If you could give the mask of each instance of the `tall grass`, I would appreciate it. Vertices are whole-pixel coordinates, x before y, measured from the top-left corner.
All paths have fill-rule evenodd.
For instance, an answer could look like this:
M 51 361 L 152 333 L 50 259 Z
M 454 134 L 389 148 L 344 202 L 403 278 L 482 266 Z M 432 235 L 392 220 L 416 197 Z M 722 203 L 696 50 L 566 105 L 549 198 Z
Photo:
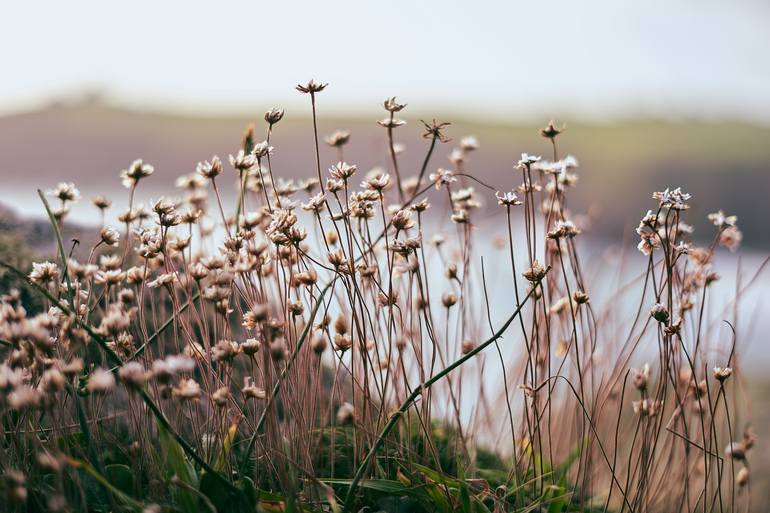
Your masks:
M 408 169 L 399 161 L 398 114 L 405 107 L 393 98 L 384 101 L 385 170 L 361 171 L 344 160 L 350 134 L 337 132 L 326 139 L 336 158 L 328 164 L 316 116 L 325 85 L 312 82 L 297 88 L 310 99 L 316 179 L 287 180 L 273 167 L 271 137 L 284 115 L 280 108 L 266 112 L 264 142 L 249 128 L 228 169 L 218 157 L 200 163 L 195 172 L 178 180 L 184 199 L 160 198 L 146 210 L 135 199 L 155 169 L 139 160 L 121 173 L 130 208 L 117 216 L 118 230 L 104 225 L 111 201 L 95 198 L 103 224 L 96 242 L 77 261 L 61 236 L 70 204 L 81 196 L 74 185 L 63 183 L 42 199 L 57 236 L 57 256 L 27 272 L 2 263 L 7 272 L 25 278 L 48 304 L 42 312 L 27 311 L 18 293 L 6 291 L 0 310 L 0 402 L 4 507 L 12 511 L 358 511 L 363 507 L 396 511 L 614 511 L 625 512 L 738 511 L 750 509 L 748 452 L 754 444 L 739 376 L 735 310 L 707 315 L 726 300 L 709 296 L 718 248 L 736 249 L 741 237 L 734 217 L 713 213 L 714 239 L 707 246 L 694 246 L 686 219 L 689 195 L 677 188 L 655 193 L 637 231 L 643 259 L 628 257 L 623 265 L 642 263 L 636 272 L 619 272 L 615 290 L 597 305 L 578 248 L 583 229 L 568 206 L 569 191 L 577 182 L 577 159 L 557 152 L 562 129 L 552 123 L 540 131 L 553 150 L 547 159 L 524 154 L 498 188 L 478 180 L 466 169 L 479 143 L 466 137 L 449 153 L 453 170 L 437 168 L 435 155 L 449 146 L 449 123 L 424 122 L 425 154 L 420 169 Z M 236 183 L 237 201 L 229 204 L 220 193 L 223 181 Z

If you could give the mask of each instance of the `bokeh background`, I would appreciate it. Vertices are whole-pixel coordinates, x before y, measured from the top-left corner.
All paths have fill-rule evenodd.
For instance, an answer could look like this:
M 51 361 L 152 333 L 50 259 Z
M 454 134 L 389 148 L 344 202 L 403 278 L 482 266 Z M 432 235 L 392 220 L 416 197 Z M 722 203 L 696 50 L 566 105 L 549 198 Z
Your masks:
M 482 145 L 470 164 L 472 173 L 504 190 L 518 183 L 512 167 L 521 152 L 548 154 L 549 146 L 536 133 L 550 118 L 567 125 L 559 151 L 576 155 L 582 166 L 572 208 L 591 215 L 590 239 L 598 246 L 634 244 L 633 227 L 651 204 L 650 192 L 677 185 L 693 194 L 691 220 L 700 234 L 710 234 L 704 216 L 718 207 L 737 215 L 745 236 L 741 256 L 727 256 L 727 290 L 740 269 L 746 282 L 756 275 L 752 296 L 741 306 L 741 329 L 758 433 L 770 433 L 770 401 L 767 384 L 770 276 L 754 273 L 770 252 L 770 3 L 760 0 L 673 2 L 662 0 L 573 2 L 461 1 L 244 1 L 192 2 L 139 0 L 132 2 L 7 2 L 0 5 L 2 61 L 0 107 L 0 253 L 43 253 L 52 243 L 35 189 L 49 189 L 61 181 L 74 181 L 84 196 L 68 218 L 86 231 L 100 220 L 87 199 L 99 193 L 112 197 L 117 213 L 127 202 L 117 174 L 136 157 L 154 164 L 157 173 L 141 185 L 146 199 L 172 193 L 175 177 L 193 171 L 197 161 L 236 152 L 244 128 L 255 121 L 260 132 L 263 111 L 275 106 L 286 108 L 286 116 L 274 132 L 274 168 L 285 178 L 303 178 L 315 173 L 308 101 L 293 88 L 311 78 L 331 84 L 319 97 L 320 132 L 347 129 L 353 134 L 346 158 L 365 169 L 388 162 L 383 131 L 374 121 L 384 115 L 381 100 L 394 95 L 409 106 L 400 114 L 409 123 L 396 132 L 404 146 L 403 168 L 414 170 L 425 152 L 419 119 L 450 121 L 449 136 L 475 135 Z M 448 145 L 439 148 L 431 167 L 447 166 Z M 768 466 L 768 445 L 760 443 L 761 465 Z M 323 163 L 333 164 L 335 153 L 323 147 Z M 766 499 L 770 494 L 760 482 L 754 490 Z

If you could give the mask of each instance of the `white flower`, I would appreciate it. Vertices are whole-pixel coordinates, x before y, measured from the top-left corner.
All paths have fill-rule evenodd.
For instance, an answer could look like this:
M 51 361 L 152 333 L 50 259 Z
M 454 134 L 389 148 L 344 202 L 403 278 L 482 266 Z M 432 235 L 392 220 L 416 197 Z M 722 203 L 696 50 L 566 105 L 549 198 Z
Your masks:
M 127 189 L 137 185 L 140 179 L 151 175 L 154 171 L 154 167 L 148 164 L 143 163 L 142 159 L 137 159 L 130 165 L 128 169 L 123 170 L 120 175 L 122 179 L 122 183 Z
M 57 185 L 56 188 L 48 192 L 48 194 L 59 199 L 63 202 L 74 202 L 79 200 L 81 196 L 79 191 L 72 182 L 67 183 L 62 182 Z
M 498 190 L 495 195 L 497 199 L 499 205 L 504 206 L 515 206 L 523 204 L 518 198 L 514 191 L 509 191 L 501 194 Z
M 451 183 L 456 181 L 456 179 L 453 172 L 445 169 L 439 168 L 436 172 L 429 175 L 429 179 L 434 183 L 436 189 L 439 190 L 442 185 L 447 185 Z

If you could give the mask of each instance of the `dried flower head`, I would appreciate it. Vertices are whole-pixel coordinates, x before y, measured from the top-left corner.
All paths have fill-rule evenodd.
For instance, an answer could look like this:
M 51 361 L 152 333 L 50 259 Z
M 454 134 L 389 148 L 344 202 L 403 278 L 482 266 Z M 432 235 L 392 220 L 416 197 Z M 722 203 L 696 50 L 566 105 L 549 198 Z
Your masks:
M 106 226 L 101 228 L 100 232 L 100 236 L 101 242 L 109 246 L 115 246 L 118 244 L 120 237 L 119 233 L 114 229 Z
M 280 108 L 275 108 L 275 107 L 265 112 L 264 119 L 269 125 L 273 125 L 279 122 L 283 118 L 284 114 L 284 109 Z
M 296 88 L 299 91 L 303 93 L 315 94 L 315 93 L 323 91 L 328 85 L 327 83 L 317 83 L 312 79 L 305 85 L 297 85 Z
M 140 159 L 137 160 L 133 161 L 129 167 L 121 172 L 122 185 L 127 188 L 135 188 L 141 179 L 149 176 L 154 173 L 154 167 L 145 163 Z
M 664 304 L 657 303 L 651 308 L 650 313 L 651 317 L 660 323 L 666 324 L 669 321 L 670 315 L 668 310 Z
M 428 123 L 421 120 L 425 128 L 425 130 L 423 134 L 423 138 L 430 139 L 436 139 L 443 143 L 449 142 L 451 139 L 444 134 L 443 129 L 446 127 L 451 125 L 451 123 L 445 122 L 438 123 L 435 119 Z
M 532 283 L 538 283 L 545 277 L 547 270 L 538 262 L 540 261 L 535 260 L 530 268 L 523 272 L 522 274 L 525 279 Z
M 198 163 L 196 167 L 196 173 L 204 178 L 213 179 L 217 176 L 222 173 L 223 169 L 222 163 L 219 157 L 215 155 L 210 161 L 203 161 Z
M 325 138 L 325 142 L 332 147 L 341 148 L 349 142 L 350 136 L 350 132 L 341 130 L 337 130 Z

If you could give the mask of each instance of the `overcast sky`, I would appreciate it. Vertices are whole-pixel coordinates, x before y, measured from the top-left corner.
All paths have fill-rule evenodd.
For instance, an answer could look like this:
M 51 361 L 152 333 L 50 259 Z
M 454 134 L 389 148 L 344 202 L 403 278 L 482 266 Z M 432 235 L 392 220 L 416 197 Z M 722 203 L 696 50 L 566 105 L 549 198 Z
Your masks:
M 770 3 L 763 0 L 641 1 L 401 1 L 219 1 L 213 2 L 138 0 L 127 2 L 90 1 L 6 2 L 2 4 L 0 111 L 19 111 L 52 98 L 86 89 L 103 89 L 113 101 L 147 107 L 233 111 L 248 106 L 290 105 L 300 100 L 292 86 L 311 77 L 332 83 L 323 100 L 338 109 L 371 108 L 388 95 L 397 95 L 415 109 L 456 108 L 479 117 L 507 118 L 571 114 L 595 117 L 626 117 L 641 114 L 662 117 L 740 118 L 770 123 Z

